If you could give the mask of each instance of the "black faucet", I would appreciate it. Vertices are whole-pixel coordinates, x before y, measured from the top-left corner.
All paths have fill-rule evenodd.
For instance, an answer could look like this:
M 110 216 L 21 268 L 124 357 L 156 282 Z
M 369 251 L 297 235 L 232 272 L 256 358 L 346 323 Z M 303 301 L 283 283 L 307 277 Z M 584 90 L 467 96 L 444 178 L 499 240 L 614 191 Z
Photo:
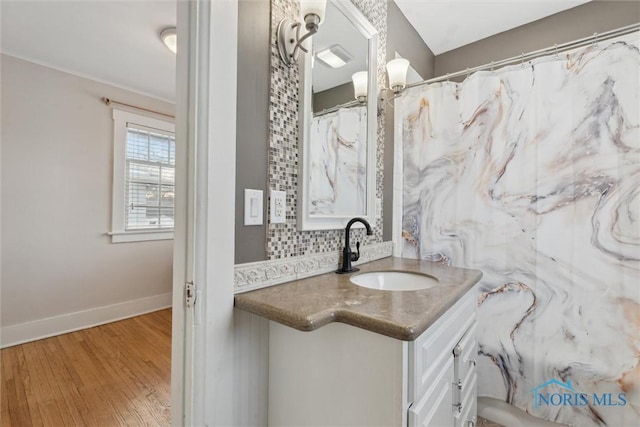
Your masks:
M 360 245 L 360 241 L 356 243 L 357 253 L 352 253 L 349 242 L 350 236 L 350 230 L 352 225 L 356 222 L 360 222 L 366 227 L 367 235 L 372 235 L 373 233 L 372 229 L 370 225 L 365 219 L 357 217 L 350 220 L 347 224 L 345 230 L 345 245 L 343 250 L 343 254 L 342 267 L 335 272 L 341 274 L 354 272 L 360 269 L 352 267 L 351 262 L 359 260 L 360 254 L 359 249 Z

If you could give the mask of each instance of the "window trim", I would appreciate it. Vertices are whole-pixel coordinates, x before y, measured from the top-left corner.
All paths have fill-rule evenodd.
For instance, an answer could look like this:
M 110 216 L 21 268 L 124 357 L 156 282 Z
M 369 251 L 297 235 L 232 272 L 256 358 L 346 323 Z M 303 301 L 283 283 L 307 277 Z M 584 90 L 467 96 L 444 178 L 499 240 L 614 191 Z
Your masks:
M 113 108 L 114 133 L 113 138 L 114 143 L 112 203 L 112 230 L 107 234 L 111 236 L 113 243 L 161 240 L 173 240 L 174 229 L 150 230 L 125 230 L 125 214 L 124 210 L 126 193 L 125 186 L 126 151 L 127 137 L 127 124 L 132 123 L 147 128 L 168 132 L 175 134 L 175 125 L 173 121 L 164 118 L 160 119 L 126 110 Z

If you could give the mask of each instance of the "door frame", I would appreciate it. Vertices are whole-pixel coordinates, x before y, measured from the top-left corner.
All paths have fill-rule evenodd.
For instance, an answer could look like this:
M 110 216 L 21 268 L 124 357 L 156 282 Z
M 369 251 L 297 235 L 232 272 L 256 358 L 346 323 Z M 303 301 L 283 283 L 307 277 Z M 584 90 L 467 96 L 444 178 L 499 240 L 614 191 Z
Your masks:
M 233 365 L 232 330 L 234 258 L 235 176 L 238 5 L 236 0 L 212 1 L 177 1 L 178 50 L 176 76 L 176 181 L 173 283 L 171 414 L 172 425 L 205 425 L 232 424 L 233 410 L 228 392 L 233 386 L 232 369 Z M 196 301 L 189 309 L 185 303 L 185 284 L 192 281 L 195 285 Z

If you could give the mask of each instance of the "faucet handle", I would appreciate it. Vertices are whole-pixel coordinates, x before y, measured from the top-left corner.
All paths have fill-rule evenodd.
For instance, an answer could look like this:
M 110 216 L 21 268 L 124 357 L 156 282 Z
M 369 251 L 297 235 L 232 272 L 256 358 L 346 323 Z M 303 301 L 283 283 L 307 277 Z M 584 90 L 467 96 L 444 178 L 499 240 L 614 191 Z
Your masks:
M 351 261 L 356 261 L 358 260 L 360 256 L 360 250 L 359 252 L 360 245 L 360 241 L 356 242 L 356 253 L 351 253 Z

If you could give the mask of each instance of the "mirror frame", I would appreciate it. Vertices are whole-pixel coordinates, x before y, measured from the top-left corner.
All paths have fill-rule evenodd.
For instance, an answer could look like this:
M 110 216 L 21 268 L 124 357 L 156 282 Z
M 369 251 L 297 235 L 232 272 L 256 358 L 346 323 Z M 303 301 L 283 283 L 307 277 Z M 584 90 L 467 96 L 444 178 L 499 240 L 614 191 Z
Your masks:
M 311 122 L 313 114 L 312 103 L 312 50 L 310 45 L 312 38 L 306 46 L 310 53 L 303 55 L 303 60 L 299 61 L 300 79 L 300 101 L 299 118 L 300 134 L 298 175 L 297 225 L 298 230 L 323 230 L 342 229 L 350 219 L 357 216 L 365 219 L 374 226 L 376 217 L 376 200 L 377 131 L 378 122 L 377 111 L 378 37 L 378 32 L 358 8 L 348 0 L 327 0 L 341 12 L 368 41 L 368 80 L 367 113 L 367 162 L 366 185 L 366 210 L 365 214 L 341 215 L 326 215 L 318 216 L 310 215 L 308 206 L 309 198 L 309 153 Z M 323 31 L 321 25 L 319 31 Z

